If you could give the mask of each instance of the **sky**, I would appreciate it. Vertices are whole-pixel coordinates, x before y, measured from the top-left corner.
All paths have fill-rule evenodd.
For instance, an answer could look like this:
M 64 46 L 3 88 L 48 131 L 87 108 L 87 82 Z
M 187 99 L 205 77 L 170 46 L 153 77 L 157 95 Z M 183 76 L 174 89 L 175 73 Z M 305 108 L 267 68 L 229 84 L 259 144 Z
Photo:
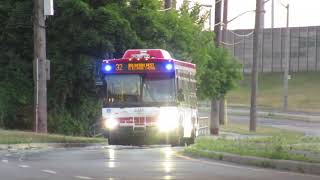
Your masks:
M 274 21 L 275 27 L 286 27 L 286 8 L 283 7 L 280 2 L 284 4 L 290 3 L 290 20 L 289 25 L 290 27 L 313 26 L 320 26 L 320 0 L 274 0 L 275 4 L 275 16 Z M 228 20 L 246 11 L 254 10 L 256 0 L 229 0 Z M 252 13 L 248 13 L 238 18 L 229 24 L 228 27 L 230 29 L 252 29 L 254 26 L 254 20 L 255 16 L 253 12 Z M 265 4 L 265 28 L 271 28 L 271 0 Z M 204 5 L 212 5 L 215 0 L 193 0 L 193 2 L 197 2 Z M 213 6 L 212 15 L 212 24 L 214 24 L 214 8 Z M 182 2 L 184 0 L 178 0 L 178 7 Z M 207 9 L 208 11 L 208 7 L 203 7 L 204 11 Z

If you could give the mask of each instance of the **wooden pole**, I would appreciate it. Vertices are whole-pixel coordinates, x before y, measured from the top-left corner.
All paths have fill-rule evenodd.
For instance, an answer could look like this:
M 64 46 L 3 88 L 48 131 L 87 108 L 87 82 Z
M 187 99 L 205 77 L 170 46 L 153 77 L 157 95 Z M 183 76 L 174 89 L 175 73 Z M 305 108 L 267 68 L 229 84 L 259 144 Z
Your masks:
M 261 7 L 261 0 L 256 0 L 255 26 L 253 40 L 253 62 L 251 76 L 252 76 L 251 81 L 251 98 L 250 117 L 250 131 L 256 132 L 257 112 L 256 113 L 257 106 L 257 95 L 258 75 L 258 64 L 260 56 L 260 49 L 259 44 L 260 46 L 260 41 L 261 21 L 260 23 L 262 10 Z
M 35 131 L 41 133 L 47 133 L 47 89 L 46 66 L 46 35 L 44 9 L 44 0 L 35 0 L 34 3 L 34 61 L 35 65 L 34 72 L 35 78 L 34 76 L 35 84 L 35 103 L 34 107 L 35 117 Z

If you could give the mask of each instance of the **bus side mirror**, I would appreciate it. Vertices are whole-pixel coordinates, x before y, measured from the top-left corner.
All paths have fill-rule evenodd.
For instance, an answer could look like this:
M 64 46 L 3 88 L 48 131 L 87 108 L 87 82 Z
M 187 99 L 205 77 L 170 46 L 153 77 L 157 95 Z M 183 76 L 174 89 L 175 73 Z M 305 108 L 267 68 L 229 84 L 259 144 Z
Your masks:
M 180 89 L 179 88 L 177 97 L 179 102 L 183 102 L 185 99 L 182 89 Z

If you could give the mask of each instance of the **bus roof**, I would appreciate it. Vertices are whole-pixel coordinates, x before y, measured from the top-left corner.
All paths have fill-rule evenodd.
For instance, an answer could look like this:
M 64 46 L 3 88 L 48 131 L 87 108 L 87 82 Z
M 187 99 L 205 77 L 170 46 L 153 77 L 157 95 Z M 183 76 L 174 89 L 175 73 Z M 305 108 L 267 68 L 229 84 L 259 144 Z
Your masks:
M 155 62 L 171 62 L 179 66 L 195 69 L 196 68 L 195 64 L 183 61 L 177 60 L 171 57 L 170 53 L 165 50 L 159 49 L 130 49 L 126 51 L 121 59 L 113 59 L 103 60 L 104 63 L 115 63 L 142 62 L 146 62 L 150 61 Z

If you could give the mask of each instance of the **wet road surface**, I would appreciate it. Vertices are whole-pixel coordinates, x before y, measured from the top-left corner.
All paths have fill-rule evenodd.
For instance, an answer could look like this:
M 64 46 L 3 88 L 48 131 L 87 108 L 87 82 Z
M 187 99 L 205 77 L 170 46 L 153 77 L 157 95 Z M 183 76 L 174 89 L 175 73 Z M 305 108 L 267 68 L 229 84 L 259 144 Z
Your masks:
M 176 179 L 188 179 L 192 180 L 196 179 L 211 180 L 268 180 L 272 179 L 291 180 L 320 180 L 320 176 L 309 175 L 286 172 L 268 169 L 263 169 L 226 163 L 224 162 L 195 159 L 175 154 L 175 152 L 182 149 L 162 146 L 158 147 L 143 147 L 108 146 L 102 147 L 73 148 L 69 149 L 55 149 L 39 152 L 18 153 L 12 152 L 0 152 L 0 180 L 41 180 L 45 179 L 52 180 L 88 179 L 103 180 L 125 180 L 130 179 L 143 180 L 156 180 L 161 179 L 165 180 Z

